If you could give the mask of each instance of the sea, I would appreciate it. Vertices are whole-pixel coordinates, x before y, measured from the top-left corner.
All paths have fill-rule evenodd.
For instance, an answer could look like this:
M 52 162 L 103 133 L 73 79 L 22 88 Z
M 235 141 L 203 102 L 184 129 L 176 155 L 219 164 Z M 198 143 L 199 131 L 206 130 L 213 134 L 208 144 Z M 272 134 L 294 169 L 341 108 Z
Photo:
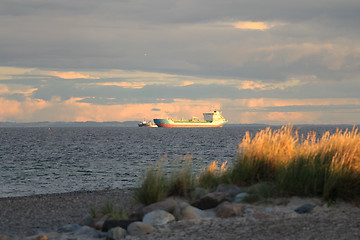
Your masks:
M 213 161 L 217 161 L 220 165 L 226 161 L 230 166 L 237 158 L 238 146 L 247 131 L 253 136 L 259 131 L 267 127 L 260 125 L 240 125 L 238 126 L 226 126 L 222 128 L 161 128 L 113 127 L 0 127 L 0 198 L 26 196 L 41 194 L 132 188 L 139 187 L 144 177 L 145 172 L 150 165 L 163 164 L 168 172 L 184 163 L 185 159 L 191 159 L 194 172 L 199 172 Z M 324 126 L 314 125 L 307 125 L 303 126 L 293 126 L 302 134 L 306 134 L 310 131 L 315 131 L 319 137 L 326 131 L 335 132 L 337 128 L 343 129 L 350 128 L 353 126 L 339 125 Z M 281 126 L 271 126 L 275 129 Z

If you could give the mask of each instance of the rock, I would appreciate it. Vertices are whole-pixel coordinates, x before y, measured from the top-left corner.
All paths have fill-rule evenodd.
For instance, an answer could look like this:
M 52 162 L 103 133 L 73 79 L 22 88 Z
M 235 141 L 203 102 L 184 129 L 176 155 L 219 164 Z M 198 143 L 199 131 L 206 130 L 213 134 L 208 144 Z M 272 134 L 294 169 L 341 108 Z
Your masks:
M 169 198 L 163 201 L 154 203 L 147 206 L 142 209 L 142 214 L 141 218 L 148 213 L 153 211 L 156 210 L 162 210 L 172 214 L 174 212 L 178 205 L 178 201 L 172 198 Z
M 124 238 L 126 235 L 126 230 L 125 230 L 120 227 L 116 227 L 111 229 L 110 229 L 107 234 L 106 236 L 106 240 L 118 240 Z
M 81 228 L 77 229 L 74 233 L 74 235 L 78 236 L 81 235 L 94 236 L 92 237 L 98 236 L 99 232 L 100 231 L 95 230 L 95 229 L 88 226 L 82 226 Z
M 295 209 L 294 211 L 300 214 L 307 213 L 311 212 L 316 205 L 314 204 L 308 203 L 306 204 L 305 204 Z
M 98 219 L 94 221 L 94 225 L 93 223 L 92 227 L 98 230 L 101 230 L 105 221 L 109 218 L 109 214 L 107 214 Z
M 245 192 L 246 190 L 245 188 L 241 188 L 236 185 L 232 184 L 221 184 L 217 186 L 216 192 L 221 192 L 226 193 L 229 197 L 233 198 L 234 196 L 240 192 Z
M 229 200 L 227 195 L 225 194 L 227 193 L 219 192 L 214 192 L 206 195 L 200 199 L 196 201 L 192 204 L 193 206 L 199 208 L 199 209 L 204 210 L 213 208 L 217 206 L 222 202 Z M 232 200 L 231 198 L 230 200 Z
M 127 230 L 130 235 L 135 235 L 133 236 L 142 235 L 148 234 L 154 231 L 155 231 L 155 229 L 152 225 L 145 222 L 144 222 L 137 221 L 132 223 L 128 226 Z
M 234 202 L 237 203 L 239 203 L 243 201 L 248 195 L 249 197 L 249 194 L 244 192 L 242 193 L 237 194 L 234 198 Z
M 157 226 L 164 225 L 170 222 L 175 221 L 175 217 L 171 214 L 163 210 L 154 210 L 154 211 L 147 213 L 143 218 L 143 222 L 145 222 L 154 226 Z
M 243 207 L 241 204 L 235 203 L 224 203 L 219 206 L 216 211 L 216 215 L 217 217 L 226 218 L 230 217 L 241 216 L 243 213 Z
M 138 221 L 140 220 L 106 220 L 103 225 L 101 231 L 104 232 L 108 232 L 111 228 L 120 227 L 124 229 L 127 229 L 128 227 L 132 222 Z
M 87 216 L 83 218 L 79 224 L 79 225 L 84 226 L 92 226 L 94 224 L 94 220 L 91 216 Z
M 210 192 L 208 191 L 210 190 L 203 188 L 198 187 L 196 188 L 192 190 L 191 190 L 190 194 L 190 198 L 193 200 L 197 200 L 203 197 Z
M 48 237 L 45 235 L 41 235 L 37 236 L 34 240 L 48 240 Z
M 61 227 L 57 230 L 57 232 L 62 233 L 68 232 L 72 232 L 80 228 L 81 228 L 81 226 L 77 224 L 67 224 L 69 225 L 65 225 Z
M 182 219 L 183 212 L 182 214 L 182 212 L 185 207 L 189 206 L 189 203 L 188 202 L 179 200 L 178 202 L 177 200 L 177 205 L 174 212 L 170 214 L 173 214 L 176 220 L 178 220 Z
M 185 207 L 184 207 L 181 212 L 181 216 L 179 219 L 179 220 L 190 219 L 198 219 L 208 217 L 213 217 L 215 216 L 215 212 L 211 211 L 204 211 L 195 207 L 189 205 Z

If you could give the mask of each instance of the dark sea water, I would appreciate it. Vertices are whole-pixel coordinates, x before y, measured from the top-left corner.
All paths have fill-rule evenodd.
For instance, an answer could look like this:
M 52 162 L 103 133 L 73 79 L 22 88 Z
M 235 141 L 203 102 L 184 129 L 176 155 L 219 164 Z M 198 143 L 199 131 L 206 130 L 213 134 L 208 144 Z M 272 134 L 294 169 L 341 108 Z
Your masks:
M 79 191 L 112 189 L 137 187 L 141 182 L 144 172 L 149 164 L 153 164 L 164 157 L 169 163 L 169 167 L 174 166 L 173 162 L 181 161 L 187 153 L 192 156 L 195 172 L 207 166 L 212 161 L 216 160 L 220 163 L 226 161 L 230 163 L 236 158 L 237 148 L 247 130 L 254 134 L 265 127 L 249 126 L 231 127 L 220 128 L 189 128 L 179 129 L 165 128 L 105 127 L 83 128 L 79 127 L 57 128 L 0 128 L 0 197 L 18 196 Z M 306 133 L 310 131 L 315 131 L 320 135 L 326 131 L 334 132 L 338 126 L 304 126 L 300 128 L 300 133 Z

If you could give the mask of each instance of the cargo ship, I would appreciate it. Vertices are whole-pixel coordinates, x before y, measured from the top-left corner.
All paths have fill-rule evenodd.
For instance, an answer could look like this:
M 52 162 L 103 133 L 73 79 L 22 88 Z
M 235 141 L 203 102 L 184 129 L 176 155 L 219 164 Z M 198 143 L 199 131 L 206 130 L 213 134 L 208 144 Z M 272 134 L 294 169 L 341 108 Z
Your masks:
M 148 122 L 144 120 L 145 121 L 143 121 L 137 125 L 140 127 L 158 127 L 156 124 L 150 121 L 148 121 Z
M 163 119 L 154 119 L 154 123 L 159 127 L 168 127 L 172 128 L 177 127 L 223 127 L 224 123 L 225 124 L 229 122 L 222 116 L 220 111 L 212 111 L 214 112 L 209 112 L 203 113 L 204 119 L 193 118 L 189 120 L 185 120 Z

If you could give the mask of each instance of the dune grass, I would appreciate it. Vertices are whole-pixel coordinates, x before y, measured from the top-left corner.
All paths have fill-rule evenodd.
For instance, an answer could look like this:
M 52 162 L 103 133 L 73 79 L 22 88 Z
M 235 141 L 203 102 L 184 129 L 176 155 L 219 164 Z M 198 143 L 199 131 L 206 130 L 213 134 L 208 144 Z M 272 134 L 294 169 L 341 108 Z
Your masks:
M 236 161 L 229 168 L 225 162 L 220 168 L 215 160 L 197 176 L 194 177 L 190 167 L 191 161 L 188 161 L 187 165 L 179 169 L 169 179 L 161 169 L 150 168 L 139 191 L 141 196 L 138 200 L 152 202 L 161 200 L 170 195 L 178 195 L 185 196 L 190 189 L 198 186 L 212 189 L 221 183 L 232 183 L 241 186 L 247 186 L 261 182 L 271 182 L 281 195 L 316 196 L 331 201 L 339 198 L 344 200 L 360 202 L 360 135 L 357 129 L 342 131 L 338 130 L 333 135 L 326 131 L 320 139 L 315 138 L 315 133 L 311 132 L 306 136 L 299 136 L 298 131 L 293 129 L 292 125 L 288 125 L 276 130 L 269 128 L 260 131 L 253 137 L 248 131 L 239 145 L 239 151 Z

